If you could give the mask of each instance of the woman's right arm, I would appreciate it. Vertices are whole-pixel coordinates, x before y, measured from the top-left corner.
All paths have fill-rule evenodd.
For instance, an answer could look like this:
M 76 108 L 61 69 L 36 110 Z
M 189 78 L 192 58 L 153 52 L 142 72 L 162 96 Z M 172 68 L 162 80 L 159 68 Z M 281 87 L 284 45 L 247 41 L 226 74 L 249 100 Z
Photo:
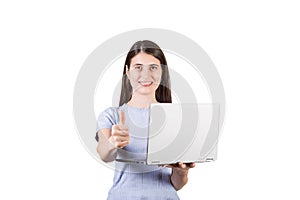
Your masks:
M 125 123 L 125 113 L 121 109 L 120 114 L 120 123 L 112 126 L 111 129 L 107 128 L 100 129 L 97 134 L 98 134 L 98 142 L 97 151 L 100 156 L 101 159 L 105 162 L 111 162 L 115 160 L 117 155 L 117 150 L 124 147 L 128 145 L 130 141 L 130 138 L 128 128 Z
M 117 153 L 117 149 L 122 148 L 128 145 L 130 141 L 130 138 L 128 128 L 125 124 L 125 115 L 123 111 L 120 111 L 120 123 L 115 125 L 113 125 L 111 129 L 107 128 L 102 129 L 98 131 L 98 142 L 97 151 L 100 156 L 101 159 L 105 162 L 111 162 L 115 160 Z
M 101 159 L 105 162 L 111 162 L 115 160 L 117 152 L 117 148 L 110 142 L 109 143 L 109 139 L 111 136 L 111 130 L 107 128 L 106 128 L 98 131 L 98 142 L 97 151 Z

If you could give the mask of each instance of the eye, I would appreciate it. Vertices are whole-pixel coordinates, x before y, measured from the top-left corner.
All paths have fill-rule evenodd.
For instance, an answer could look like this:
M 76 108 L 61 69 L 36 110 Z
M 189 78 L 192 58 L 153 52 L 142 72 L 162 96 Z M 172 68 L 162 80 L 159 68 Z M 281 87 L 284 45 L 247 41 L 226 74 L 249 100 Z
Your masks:
M 151 71 L 154 71 L 158 69 L 158 66 L 156 65 L 151 65 L 150 68 Z
M 134 68 L 136 70 L 141 71 L 142 69 L 142 65 L 135 65 Z

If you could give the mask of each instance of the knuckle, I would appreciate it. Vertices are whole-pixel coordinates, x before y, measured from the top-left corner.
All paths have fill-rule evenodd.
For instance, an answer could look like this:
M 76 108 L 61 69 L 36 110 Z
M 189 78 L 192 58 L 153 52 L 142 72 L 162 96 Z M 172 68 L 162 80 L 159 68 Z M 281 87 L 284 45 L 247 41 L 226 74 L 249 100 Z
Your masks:
M 112 133 L 113 136 L 119 136 L 120 135 L 120 131 L 118 130 L 113 130 Z
M 115 125 L 112 126 L 112 129 L 116 129 L 117 127 L 116 123 Z
M 117 136 L 113 136 L 113 139 L 115 142 L 118 141 L 118 137 Z
M 117 148 L 121 148 L 121 146 L 119 142 L 118 141 L 115 145 Z
M 112 126 L 112 129 L 117 130 L 121 129 L 119 128 L 121 127 L 117 124 L 116 124 Z

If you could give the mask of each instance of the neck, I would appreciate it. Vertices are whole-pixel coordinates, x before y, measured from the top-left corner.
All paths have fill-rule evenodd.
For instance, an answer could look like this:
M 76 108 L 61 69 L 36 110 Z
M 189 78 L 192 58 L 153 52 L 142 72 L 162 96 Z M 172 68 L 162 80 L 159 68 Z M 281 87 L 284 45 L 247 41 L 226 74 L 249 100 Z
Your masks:
M 149 107 L 151 103 L 157 103 L 157 101 L 155 97 L 155 93 L 153 97 L 153 95 L 137 95 L 133 94 L 131 99 L 127 104 L 130 106 L 132 106 L 140 108 L 147 108 Z

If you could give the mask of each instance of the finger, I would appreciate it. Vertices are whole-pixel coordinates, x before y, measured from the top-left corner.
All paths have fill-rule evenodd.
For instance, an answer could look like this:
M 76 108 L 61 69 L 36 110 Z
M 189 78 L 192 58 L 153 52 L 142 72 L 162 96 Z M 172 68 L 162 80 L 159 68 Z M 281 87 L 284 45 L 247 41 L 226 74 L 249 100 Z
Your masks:
M 112 127 L 112 131 L 115 132 L 128 132 L 129 130 L 127 126 L 125 125 L 115 124 L 117 125 L 113 125 Z
M 192 162 L 194 163 L 189 163 L 189 168 L 194 168 L 196 165 L 196 163 Z
M 129 137 L 129 132 L 125 130 L 120 130 L 118 133 L 119 136 L 125 137 Z
M 179 167 L 184 169 L 185 168 L 188 166 L 184 163 L 180 162 L 178 164 Z
M 178 163 L 173 163 L 175 164 L 166 164 L 162 165 L 163 167 L 174 168 L 178 168 Z
M 119 148 L 123 148 L 129 144 L 129 141 L 123 141 L 121 142 L 116 142 L 116 147 Z
M 116 130 L 114 130 L 112 134 L 112 136 L 119 136 L 128 137 L 129 135 L 129 131 L 128 130 L 118 129 Z
M 122 141 L 129 141 L 129 137 L 115 136 L 113 136 L 115 141 L 119 142 Z
M 120 110 L 119 115 L 120 119 L 119 124 L 121 125 L 125 125 L 125 114 L 123 110 Z

